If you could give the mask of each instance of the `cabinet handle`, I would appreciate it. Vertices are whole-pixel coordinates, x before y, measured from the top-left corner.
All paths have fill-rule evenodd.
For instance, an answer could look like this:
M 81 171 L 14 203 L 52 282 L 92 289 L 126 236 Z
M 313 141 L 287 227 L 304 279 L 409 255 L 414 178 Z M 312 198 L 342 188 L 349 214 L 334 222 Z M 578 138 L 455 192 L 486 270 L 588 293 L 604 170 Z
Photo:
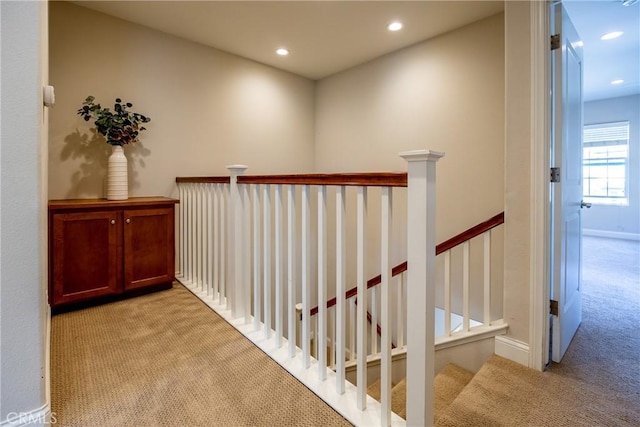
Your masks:
M 116 222 L 113 218 L 110 222 L 113 226 Z
M 126 221 L 127 224 L 131 223 L 131 219 L 129 218 L 127 218 Z

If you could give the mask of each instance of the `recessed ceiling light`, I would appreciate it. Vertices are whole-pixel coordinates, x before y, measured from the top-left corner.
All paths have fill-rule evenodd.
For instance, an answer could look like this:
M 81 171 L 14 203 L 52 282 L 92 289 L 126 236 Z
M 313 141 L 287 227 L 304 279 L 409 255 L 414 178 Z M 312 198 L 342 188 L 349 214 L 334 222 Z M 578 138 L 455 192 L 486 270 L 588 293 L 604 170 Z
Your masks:
M 622 79 L 619 79 L 611 81 L 612 86 L 613 85 L 616 85 L 624 83 L 624 80 Z
M 625 6 L 631 6 L 637 3 L 639 1 L 637 0 L 622 0 L 622 5 Z
M 399 31 L 401 28 L 402 30 L 403 25 L 401 22 L 397 22 L 397 21 L 389 24 L 387 27 L 389 31 Z
M 607 33 L 601 36 L 601 40 L 609 40 L 614 39 L 619 37 L 624 34 L 623 33 L 622 31 L 616 31 L 608 33 Z
M 285 48 L 280 48 L 276 50 L 276 53 L 281 56 L 285 56 L 289 54 L 289 50 Z

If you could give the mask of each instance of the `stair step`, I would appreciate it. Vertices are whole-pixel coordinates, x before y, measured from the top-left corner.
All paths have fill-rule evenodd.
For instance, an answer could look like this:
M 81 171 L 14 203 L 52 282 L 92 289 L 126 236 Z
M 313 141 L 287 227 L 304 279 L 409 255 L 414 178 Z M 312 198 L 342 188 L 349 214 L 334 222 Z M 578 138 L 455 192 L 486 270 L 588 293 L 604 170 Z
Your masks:
M 595 426 L 637 426 L 640 418 L 640 407 L 632 397 L 614 396 L 606 384 L 601 388 L 597 386 L 590 386 L 581 381 L 567 376 L 534 370 L 493 354 L 485 363 L 465 388 L 437 420 L 436 427 L 546 426 L 590 427 Z
M 455 399 L 457 396 L 472 379 L 474 375 L 473 373 L 453 364 L 448 364 L 442 371 L 438 373 L 434 379 L 435 399 L 435 419 L 438 419 Z M 403 418 L 406 418 L 406 379 L 402 379 L 399 383 L 394 385 L 392 389 L 391 400 L 391 405 L 392 411 Z M 368 394 L 373 398 L 380 401 L 381 393 L 381 382 L 379 379 L 367 388 Z
M 435 376 L 434 383 L 435 392 L 434 405 L 435 418 L 437 421 L 445 411 L 475 375 L 471 372 L 454 364 L 448 364 Z
M 406 418 L 406 380 L 402 379 L 398 384 L 393 385 L 391 396 L 391 407 L 392 411 L 403 418 Z M 381 381 L 377 380 L 367 388 L 367 393 L 373 398 L 379 402 L 381 399 Z

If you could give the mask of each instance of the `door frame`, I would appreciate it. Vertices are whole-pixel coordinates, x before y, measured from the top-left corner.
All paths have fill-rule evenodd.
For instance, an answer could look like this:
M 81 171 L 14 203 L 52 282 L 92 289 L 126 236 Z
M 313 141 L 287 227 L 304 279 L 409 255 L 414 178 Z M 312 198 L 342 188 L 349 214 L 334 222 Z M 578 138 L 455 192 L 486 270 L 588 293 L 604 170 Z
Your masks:
M 552 110 L 550 92 L 551 53 L 550 44 L 551 1 L 537 2 L 530 2 L 531 12 L 530 18 L 531 32 L 531 94 L 532 98 L 531 113 L 531 151 L 530 258 L 530 308 L 529 331 L 529 367 L 542 371 L 549 361 L 550 325 L 549 319 L 551 242 L 550 235 L 550 165 L 551 131 L 550 123 Z

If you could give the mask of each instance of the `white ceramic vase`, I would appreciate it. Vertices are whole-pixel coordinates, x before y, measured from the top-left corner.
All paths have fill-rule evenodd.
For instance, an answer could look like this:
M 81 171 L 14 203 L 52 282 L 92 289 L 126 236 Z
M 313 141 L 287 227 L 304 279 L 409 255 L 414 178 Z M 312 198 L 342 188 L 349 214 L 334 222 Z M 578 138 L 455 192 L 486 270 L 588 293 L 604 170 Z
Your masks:
M 128 172 L 127 161 L 122 146 L 114 144 L 112 153 L 108 159 L 107 182 L 107 200 L 124 200 L 128 199 Z

